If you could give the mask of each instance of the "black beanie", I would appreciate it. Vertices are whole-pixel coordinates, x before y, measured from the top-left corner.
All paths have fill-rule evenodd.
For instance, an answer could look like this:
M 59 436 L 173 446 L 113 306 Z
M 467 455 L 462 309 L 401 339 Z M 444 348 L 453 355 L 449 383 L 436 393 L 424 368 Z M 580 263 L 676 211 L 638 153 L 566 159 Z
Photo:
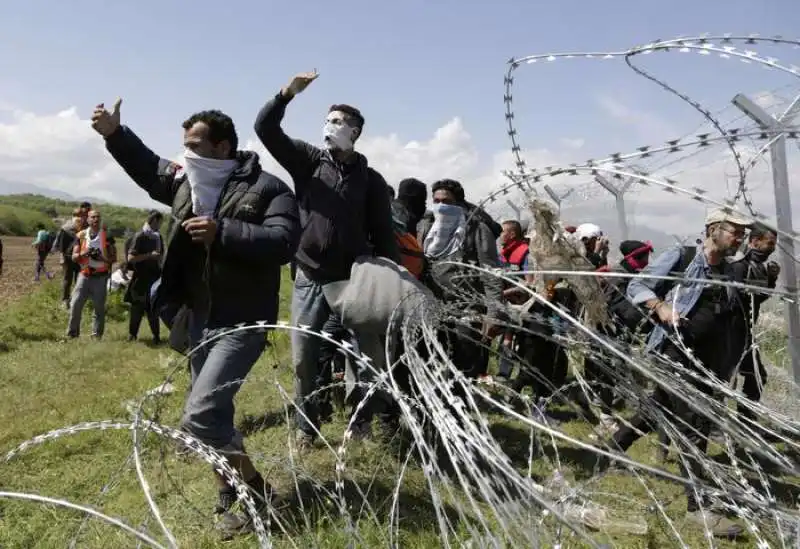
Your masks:
M 443 179 L 437 181 L 432 184 L 432 193 L 434 193 L 438 190 L 443 189 L 451 192 L 459 203 L 463 203 L 465 200 L 465 192 L 460 182 L 450 179 Z
M 421 199 L 425 201 L 427 200 L 427 188 L 425 184 L 419 180 L 414 178 L 408 178 L 401 181 L 398 186 L 397 197 L 399 199 L 403 198 L 419 200 Z
M 652 247 L 649 243 L 633 240 L 627 240 L 620 243 L 619 248 L 621 253 L 626 257 L 628 256 L 637 250 L 641 249 L 641 253 L 636 255 L 641 255 L 649 251 L 652 251 Z

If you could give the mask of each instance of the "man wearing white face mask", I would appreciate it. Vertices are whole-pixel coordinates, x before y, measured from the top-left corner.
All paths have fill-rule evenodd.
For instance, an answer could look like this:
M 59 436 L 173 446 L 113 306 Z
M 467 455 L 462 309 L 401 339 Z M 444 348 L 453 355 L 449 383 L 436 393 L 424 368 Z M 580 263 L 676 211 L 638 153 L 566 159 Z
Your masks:
M 352 268 L 357 258 L 374 255 L 387 258 L 399 264 L 400 258 L 393 227 L 387 184 L 380 174 L 368 166 L 367 159 L 353 148 L 363 129 L 364 119 L 360 111 L 348 105 L 332 105 L 324 123 L 321 148 L 284 134 L 281 124 L 288 103 L 318 77 L 317 72 L 298 75 L 260 110 L 255 123 L 256 134 L 269 152 L 292 175 L 300 208 L 303 230 L 296 257 L 298 268 L 295 281 L 292 308 L 292 323 L 310 326 L 310 331 L 319 332 L 331 313 L 331 305 L 322 289 L 325 285 L 350 279 Z M 314 442 L 319 425 L 319 410 L 308 396 L 314 392 L 319 366 L 319 338 L 294 330 L 291 335 L 295 370 L 297 403 L 308 419 L 297 413 L 298 445 L 307 448 Z M 356 421 L 355 435 L 367 435 L 371 411 Z M 360 336 L 361 349 L 372 357 L 374 352 L 367 350 L 364 338 Z
M 495 268 L 500 266 L 496 242 L 503 229 L 484 210 L 466 201 L 464 189 L 460 182 L 448 178 L 434 182 L 431 187 L 433 204 L 418 225 L 418 239 L 431 266 L 426 273 L 425 282 L 440 298 L 453 305 L 453 309 L 486 315 L 483 322 L 463 323 L 452 329 L 453 336 L 449 346 L 455 366 L 463 371 L 467 377 L 475 378 L 486 373 L 489 357 L 486 349 L 477 342 L 485 335 L 497 336 L 499 332 L 492 319 L 504 319 L 502 308 L 502 283 L 498 278 L 453 265 L 449 262 L 474 262 L 485 268 Z M 484 304 L 477 306 L 474 301 L 476 296 L 485 295 Z
M 257 153 L 237 150 L 238 140 L 232 119 L 218 111 L 201 111 L 183 122 L 185 150 L 182 166 L 160 157 L 147 148 L 129 128 L 120 124 L 120 99 L 109 113 L 101 103 L 96 107 L 92 120 L 93 128 L 105 138 L 107 150 L 135 182 L 155 200 L 172 207 L 173 226 L 165 241 L 161 278 L 152 301 L 157 311 L 184 310 L 173 318 L 188 319 L 188 340 L 192 349 L 203 343 L 190 357 L 191 389 L 184 410 L 180 428 L 223 454 L 255 493 L 263 512 L 274 493 L 244 451 L 242 435 L 235 429 L 233 400 L 238 389 L 267 344 L 264 330 L 234 330 L 235 325 L 263 321 L 273 323 L 277 320 L 281 266 L 290 262 L 300 236 L 299 214 L 294 194 L 282 180 L 262 170 Z M 238 493 L 218 475 L 219 497 L 217 512 L 221 517 L 218 527 L 226 537 L 252 529 L 252 521 L 230 512 Z M 177 320 L 170 327 L 173 333 L 182 329 Z

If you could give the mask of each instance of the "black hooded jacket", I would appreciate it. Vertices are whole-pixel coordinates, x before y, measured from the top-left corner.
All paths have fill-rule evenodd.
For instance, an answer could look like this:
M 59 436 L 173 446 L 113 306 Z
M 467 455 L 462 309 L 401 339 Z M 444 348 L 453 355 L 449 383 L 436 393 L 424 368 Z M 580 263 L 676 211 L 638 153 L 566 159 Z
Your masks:
M 207 315 L 207 326 L 211 328 L 230 326 L 241 322 L 276 321 L 278 312 L 281 266 L 289 263 L 295 252 L 300 234 L 298 207 L 293 192 L 282 180 L 262 170 L 257 153 L 246 151 L 237 152 L 238 167 L 231 175 L 220 196 L 214 217 L 217 221 L 217 234 L 210 248 L 193 241 L 180 223 L 194 216 L 188 179 L 180 166 L 155 154 L 127 127 L 121 125 L 106 141 L 106 148 L 129 176 L 155 200 L 171 207 L 173 222 L 166 241 L 161 282 L 158 288 L 156 307 L 172 307 L 184 305 Z

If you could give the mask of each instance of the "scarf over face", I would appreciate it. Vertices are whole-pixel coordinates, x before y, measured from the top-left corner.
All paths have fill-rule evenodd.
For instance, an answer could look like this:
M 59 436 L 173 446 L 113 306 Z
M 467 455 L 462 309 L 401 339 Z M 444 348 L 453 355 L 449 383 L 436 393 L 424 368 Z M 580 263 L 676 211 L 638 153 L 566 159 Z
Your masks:
M 459 206 L 439 203 L 433 205 L 431 209 L 434 216 L 434 222 L 423 243 L 423 251 L 426 256 L 434 259 L 447 256 L 459 250 L 463 243 L 466 233 L 466 220 L 463 209 Z
M 238 165 L 238 161 L 234 159 L 217 159 L 202 157 L 187 149 L 184 153 L 184 162 L 183 167 L 188 179 L 191 191 L 193 211 L 196 216 L 213 216 L 224 185 Z

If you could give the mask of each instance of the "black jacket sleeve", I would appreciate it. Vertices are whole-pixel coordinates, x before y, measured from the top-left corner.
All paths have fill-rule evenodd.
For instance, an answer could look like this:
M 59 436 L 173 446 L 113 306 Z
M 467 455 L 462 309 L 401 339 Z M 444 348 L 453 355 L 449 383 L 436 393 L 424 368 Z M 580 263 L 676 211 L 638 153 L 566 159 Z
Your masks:
M 400 264 L 401 260 L 399 249 L 395 235 L 392 219 L 391 200 L 386 190 L 387 184 L 381 174 L 371 168 L 367 168 L 368 190 L 366 201 L 366 213 L 367 231 L 371 238 L 375 255 L 390 259 L 396 263 Z
M 249 262 L 255 264 L 287 264 L 293 259 L 299 242 L 301 231 L 297 202 L 294 194 L 284 182 L 274 176 L 263 174 L 261 175 L 270 179 L 266 186 L 265 193 L 268 204 L 261 224 L 250 223 L 235 219 L 227 218 L 221 219 L 214 245 L 220 253 L 233 257 L 242 262 Z
M 126 126 L 120 126 L 116 131 L 106 138 L 106 148 L 109 152 L 135 183 L 147 192 L 151 198 L 168 206 L 172 205 L 178 186 L 175 176 L 179 166 L 171 161 L 160 157 L 152 151 Z
M 290 138 L 282 129 L 281 124 L 289 101 L 279 93 L 262 107 L 257 116 L 254 128 L 256 134 L 261 142 L 278 163 L 288 172 L 293 179 L 296 187 L 305 183 L 312 173 L 321 156 L 321 150 L 303 141 Z

